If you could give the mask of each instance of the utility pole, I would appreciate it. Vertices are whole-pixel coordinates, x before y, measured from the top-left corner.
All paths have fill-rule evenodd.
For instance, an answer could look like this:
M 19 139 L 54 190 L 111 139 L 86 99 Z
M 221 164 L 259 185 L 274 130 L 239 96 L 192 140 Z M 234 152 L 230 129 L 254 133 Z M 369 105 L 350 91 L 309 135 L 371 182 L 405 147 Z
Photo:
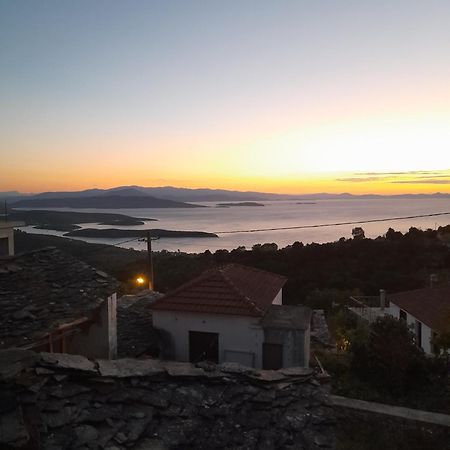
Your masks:
M 147 242 L 148 262 L 148 280 L 149 290 L 153 290 L 154 288 L 154 279 L 153 266 L 152 253 L 151 238 L 150 231 L 148 231 L 147 234 Z

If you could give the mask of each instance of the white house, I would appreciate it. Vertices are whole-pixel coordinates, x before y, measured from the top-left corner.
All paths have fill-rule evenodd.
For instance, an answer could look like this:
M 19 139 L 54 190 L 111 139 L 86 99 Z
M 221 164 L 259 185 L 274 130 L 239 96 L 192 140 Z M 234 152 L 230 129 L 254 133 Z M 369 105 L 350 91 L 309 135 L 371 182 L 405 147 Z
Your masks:
M 16 222 L 10 221 L 0 220 L 0 256 L 10 256 L 14 255 L 14 227 L 18 227 L 25 225 L 21 222 Z
M 433 339 L 437 334 L 450 328 L 450 287 L 432 287 L 397 293 L 388 296 L 389 303 L 388 312 L 395 317 L 405 321 L 414 331 L 417 344 L 423 349 L 426 354 L 432 355 L 434 352 L 433 343 Z
M 433 344 L 433 338 L 440 333 L 450 329 L 450 287 L 434 287 L 433 278 L 430 287 L 386 295 L 385 290 L 380 290 L 380 297 L 351 297 L 352 305 L 348 309 L 370 323 L 381 317 L 389 315 L 404 321 L 414 333 L 416 343 L 429 355 L 433 355 L 435 351 Z
M 152 306 L 154 327 L 160 330 L 164 337 L 164 357 L 175 360 L 196 362 L 202 360 L 209 360 L 217 363 L 234 362 L 257 368 L 277 369 L 282 367 L 309 366 L 309 350 L 311 309 L 300 306 L 282 306 L 282 288 L 286 281 L 286 277 L 248 267 L 234 264 L 206 271 L 198 277 L 158 300 Z

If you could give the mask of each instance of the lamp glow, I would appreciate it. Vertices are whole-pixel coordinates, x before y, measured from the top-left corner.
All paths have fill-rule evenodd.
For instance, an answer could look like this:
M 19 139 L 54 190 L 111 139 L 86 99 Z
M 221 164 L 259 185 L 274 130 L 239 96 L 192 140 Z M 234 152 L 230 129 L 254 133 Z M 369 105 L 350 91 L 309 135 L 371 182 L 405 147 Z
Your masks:
M 145 280 L 143 277 L 137 277 L 136 280 L 137 284 L 141 285 L 144 284 Z

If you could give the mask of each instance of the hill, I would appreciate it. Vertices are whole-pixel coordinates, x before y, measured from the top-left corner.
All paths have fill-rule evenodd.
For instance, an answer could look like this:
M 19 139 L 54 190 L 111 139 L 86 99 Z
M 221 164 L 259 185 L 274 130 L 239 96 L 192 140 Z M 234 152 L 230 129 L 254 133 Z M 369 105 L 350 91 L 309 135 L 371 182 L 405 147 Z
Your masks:
M 153 208 L 194 208 L 203 206 L 153 197 L 144 193 L 129 195 L 122 193 L 108 193 L 110 192 L 99 195 L 85 196 L 78 197 L 74 196 L 64 197 L 36 197 L 19 200 L 11 205 L 15 208 L 19 208 L 23 207 L 30 208 L 94 208 L 98 209 Z

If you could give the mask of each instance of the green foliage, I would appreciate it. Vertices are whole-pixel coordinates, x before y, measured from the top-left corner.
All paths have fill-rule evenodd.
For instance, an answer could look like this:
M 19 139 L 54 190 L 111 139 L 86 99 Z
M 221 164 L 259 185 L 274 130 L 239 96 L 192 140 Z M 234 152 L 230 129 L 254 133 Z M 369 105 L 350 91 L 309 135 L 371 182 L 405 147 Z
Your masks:
M 353 356 L 352 369 L 359 378 L 365 379 L 378 388 L 385 390 L 394 395 L 403 395 L 409 389 L 413 389 L 428 381 L 425 370 L 425 356 L 422 350 L 415 345 L 414 338 L 403 321 L 388 316 L 379 319 L 371 325 L 368 340 L 364 343 L 358 343 L 352 347 Z

